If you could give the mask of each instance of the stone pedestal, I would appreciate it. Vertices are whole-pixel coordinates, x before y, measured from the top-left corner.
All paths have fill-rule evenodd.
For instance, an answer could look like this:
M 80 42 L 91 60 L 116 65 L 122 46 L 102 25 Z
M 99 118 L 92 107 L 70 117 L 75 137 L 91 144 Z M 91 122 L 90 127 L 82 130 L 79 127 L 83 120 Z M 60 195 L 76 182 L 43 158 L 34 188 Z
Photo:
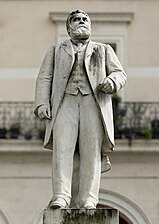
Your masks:
M 89 210 L 85 209 L 62 209 L 50 210 L 49 208 L 44 210 L 43 220 L 43 224 L 119 224 L 119 213 L 117 209 L 93 209 Z

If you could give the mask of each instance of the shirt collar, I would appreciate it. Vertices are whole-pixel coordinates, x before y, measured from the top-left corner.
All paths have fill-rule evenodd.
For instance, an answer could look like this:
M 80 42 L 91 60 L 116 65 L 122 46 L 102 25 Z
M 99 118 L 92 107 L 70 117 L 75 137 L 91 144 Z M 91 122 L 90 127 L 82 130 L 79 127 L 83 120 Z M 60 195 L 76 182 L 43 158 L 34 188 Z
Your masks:
M 81 40 L 77 41 L 71 40 L 72 44 L 76 46 L 80 45 L 78 44 L 86 45 L 89 41 L 89 39 L 85 40 Z

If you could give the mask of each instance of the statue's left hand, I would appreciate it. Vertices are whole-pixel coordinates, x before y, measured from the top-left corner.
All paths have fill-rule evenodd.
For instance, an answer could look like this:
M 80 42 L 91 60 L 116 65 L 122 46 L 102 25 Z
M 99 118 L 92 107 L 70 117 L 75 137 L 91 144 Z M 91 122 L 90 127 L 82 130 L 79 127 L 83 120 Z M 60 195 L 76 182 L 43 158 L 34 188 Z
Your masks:
M 109 94 L 113 93 L 115 89 L 113 81 L 109 78 L 105 78 L 98 86 L 98 90 L 99 89 Z

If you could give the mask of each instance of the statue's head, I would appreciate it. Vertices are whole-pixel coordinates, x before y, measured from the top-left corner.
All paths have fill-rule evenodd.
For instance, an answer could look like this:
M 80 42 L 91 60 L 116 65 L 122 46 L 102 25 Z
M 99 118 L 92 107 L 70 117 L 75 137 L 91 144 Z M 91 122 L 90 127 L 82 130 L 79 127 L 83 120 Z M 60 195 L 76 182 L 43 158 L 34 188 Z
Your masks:
M 67 31 L 72 40 L 84 40 L 89 39 L 89 38 L 91 34 L 91 21 L 89 16 L 88 15 L 88 14 L 81 10 L 78 10 L 71 12 L 68 16 L 66 23 L 66 25 Z

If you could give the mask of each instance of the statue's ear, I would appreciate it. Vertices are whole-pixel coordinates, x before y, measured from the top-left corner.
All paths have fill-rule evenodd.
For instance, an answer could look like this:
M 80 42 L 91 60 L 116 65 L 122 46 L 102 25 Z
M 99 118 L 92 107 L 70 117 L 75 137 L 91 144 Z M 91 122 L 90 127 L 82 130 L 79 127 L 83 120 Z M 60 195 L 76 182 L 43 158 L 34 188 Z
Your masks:
M 67 31 L 70 36 L 70 28 L 67 28 Z

